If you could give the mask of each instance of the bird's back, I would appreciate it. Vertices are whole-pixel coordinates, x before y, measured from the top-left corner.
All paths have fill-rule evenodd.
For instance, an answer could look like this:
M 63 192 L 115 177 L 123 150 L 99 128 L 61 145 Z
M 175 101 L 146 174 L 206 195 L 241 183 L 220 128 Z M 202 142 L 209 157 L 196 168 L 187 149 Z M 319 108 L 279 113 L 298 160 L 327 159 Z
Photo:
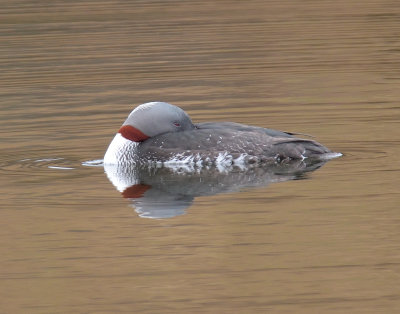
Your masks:
M 192 157 L 196 159 L 207 160 L 211 162 L 223 156 L 231 156 L 232 160 L 240 158 L 245 161 L 251 162 L 260 161 L 294 159 L 303 159 L 308 157 L 315 158 L 322 154 L 328 153 L 331 151 L 315 141 L 311 140 L 297 138 L 290 134 L 285 132 L 257 127 L 250 126 L 229 122 L 210 122 L 197 124 L 195 129 L 181 132 L 163 134 L 149 139 L 139 145 L 139 151 L 141 156 L 151 159 L 157 159 L 164 162 L 179 157 L 179 159 Z

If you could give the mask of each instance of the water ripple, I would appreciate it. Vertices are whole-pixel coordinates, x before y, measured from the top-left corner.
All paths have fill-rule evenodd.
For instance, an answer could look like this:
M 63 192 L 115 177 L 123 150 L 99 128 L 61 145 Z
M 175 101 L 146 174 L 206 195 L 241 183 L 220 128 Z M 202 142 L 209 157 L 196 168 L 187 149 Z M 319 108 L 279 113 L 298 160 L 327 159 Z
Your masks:
M 7 159 L 9 160 L 2 160 L 0 163 L 0 172 L 12 172 L 16 173 L 25 172 L 28 168 L 30 171 L 34 170 L 36 174 L 39 172 L 43 172 L 49 170 L 59 170 L 66 171 L 73 170 L 77 169 L 80 165 L 77 161 L 64 158 L 60 157 L 43 157 L 39 158 L 28 158 L 17 160 Z

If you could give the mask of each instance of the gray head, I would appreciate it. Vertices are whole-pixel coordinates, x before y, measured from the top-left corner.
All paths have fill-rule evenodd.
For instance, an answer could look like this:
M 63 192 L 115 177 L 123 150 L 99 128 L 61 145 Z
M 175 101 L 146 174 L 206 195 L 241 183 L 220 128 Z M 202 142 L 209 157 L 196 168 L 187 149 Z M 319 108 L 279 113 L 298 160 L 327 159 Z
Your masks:
M 194 129 L 194 126 L 189 116 L 179 107 L 163 102 L 150 102 L 141 105 L 134 109 L 123 124 L 119 132 L 126 138 L 138 142 L 142 141 L 148 138 L 170 132 L 177 132 Z

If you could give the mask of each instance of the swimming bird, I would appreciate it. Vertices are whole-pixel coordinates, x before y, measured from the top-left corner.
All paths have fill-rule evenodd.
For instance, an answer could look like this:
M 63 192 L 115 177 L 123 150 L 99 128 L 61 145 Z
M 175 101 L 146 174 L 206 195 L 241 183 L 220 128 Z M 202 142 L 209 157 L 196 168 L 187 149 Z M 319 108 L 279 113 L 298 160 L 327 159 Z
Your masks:
M 215 122 L 193 123 L 188 114 L 179 107 L 163 102 L 149 102 L 136 107 L 129 115 L 110 144 L 104 156 L 104 164 L 126 164 L 149 163 L 165 164 L 172 163 L 203 165 L 221 164 L 242 165 L 268 162 L 279 163 L 292 160 L 316 159 L 321 160 L 330 159 L 342 155 L 334 152 L 314 140 L 298 138 L 295 134 L 261 127 L 247 125 L 231 122 Z

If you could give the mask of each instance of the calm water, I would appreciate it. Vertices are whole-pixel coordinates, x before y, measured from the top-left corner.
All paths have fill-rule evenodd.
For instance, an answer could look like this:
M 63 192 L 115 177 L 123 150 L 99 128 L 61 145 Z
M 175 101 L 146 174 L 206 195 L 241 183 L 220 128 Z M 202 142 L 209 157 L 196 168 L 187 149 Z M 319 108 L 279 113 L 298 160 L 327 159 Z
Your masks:
M 0 313 L 395 313 L 400 310 L 400 161 L 399 128 L 400 116 L 400 5 L 398 1 L 295 1 L 289 4 L 278 1 L 131 1 L 7 1 L 2 1 L 0 16 L 0 189 Z M 205 173 L 195 176 L 175 177 L 162 172 L 146 176 L 139 189 L 121 194 L 108 179 L 103 168 L 83 165 L 85 161 L 101 159 L 115 132 L 134 106 L 151 100 L 162 100 L 181 106 L 197 121 L 232 121 L 315 135 L 315 139 L 346 156 L 327 163 L 318 169 L 299 176 L 281 175 L 261 169 L 248 173 L 237 171 L 230 174 Z M 145 198 L 131 199 L 153 190 L 151 199 L 163 205 L 173 200 L 175 211 L 152 214 L 171 218 L 147 219 Z

